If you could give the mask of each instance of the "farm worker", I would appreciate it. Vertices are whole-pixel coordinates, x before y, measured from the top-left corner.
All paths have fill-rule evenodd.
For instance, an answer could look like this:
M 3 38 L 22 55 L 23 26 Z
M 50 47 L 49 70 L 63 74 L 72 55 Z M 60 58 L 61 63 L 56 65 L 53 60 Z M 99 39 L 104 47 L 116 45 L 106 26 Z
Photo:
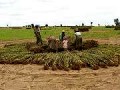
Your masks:
M 35 28 L 33 23 L 32 26 L 33 30 L 34 28 L 34 32 L 36 39 L 36 44 L 38 44 L 42 45 L 42 39 L 40 33 L 40 29 L 39 25 L 36 25 Z
M 64 35 L 63 42 L 63 47 L 65 51 L 68 49 L 68 38 L 65 36 Z
M 57 45 L 56 44 L 57 42 L 54 36 L 52 36 L 48 38 L 48 46 L 50 51 L 52 52 L 56 52 L 57 50 Z
M 65 35 L 65 31 L 63 30 L 61 34 L 59 36 L 59 40 L 62 41 L 63 41 L 63 39 Z
M 75 48 L 78 50 L 82 50 L 82 39 L 81 32 L 79 30 L 75 30 Z

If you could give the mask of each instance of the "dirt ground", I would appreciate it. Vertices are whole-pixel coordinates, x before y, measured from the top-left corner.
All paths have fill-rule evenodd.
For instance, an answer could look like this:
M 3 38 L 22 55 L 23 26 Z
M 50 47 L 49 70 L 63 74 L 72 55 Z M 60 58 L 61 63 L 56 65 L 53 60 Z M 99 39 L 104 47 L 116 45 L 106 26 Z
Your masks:
M 43 70 L 43 67 L 38 65 L 5 65 L 1 64 L 0 67 L 0 90 L 120 90 L 120 66 L 118 67 L 110 67 L 106 69 L 102 68 L 98 70 L 94 70 L 87 68 L 83 68 L 79 71 L 63 71 L 57 70 L 59 71 L 46 70 L 48 71 Z

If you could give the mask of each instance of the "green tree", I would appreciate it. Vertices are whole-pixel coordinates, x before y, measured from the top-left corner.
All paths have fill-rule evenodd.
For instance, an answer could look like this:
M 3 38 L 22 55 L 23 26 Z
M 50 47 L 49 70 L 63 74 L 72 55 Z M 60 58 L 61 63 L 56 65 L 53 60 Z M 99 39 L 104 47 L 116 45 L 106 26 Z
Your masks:
M 94 22 L 91 22 L 91 27 L 93 23 Z
M 84 23 L 82 23 L 82 26 L 84 26 Z
M 115 21 L 114 22 L 116 26 L 119 26 L 120 24 L 119 19 L 117 18 L 113 20 Z
M 48 27 L 48 24 L 45 24 L 45 27 Z

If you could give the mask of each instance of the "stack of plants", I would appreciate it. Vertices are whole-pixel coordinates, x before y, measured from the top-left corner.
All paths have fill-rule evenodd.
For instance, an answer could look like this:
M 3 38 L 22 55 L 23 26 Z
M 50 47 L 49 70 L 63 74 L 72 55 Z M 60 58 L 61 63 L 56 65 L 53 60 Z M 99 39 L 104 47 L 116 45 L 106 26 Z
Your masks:
M 92 40 L 87 40 L 83 42 L 82 47 L 83 50 L 89 49 L 95 47 L 99 46 L 98 45 L 98 41 Z
M 89 31 L 90 27 L 84 27 L 86 26 L 82 27 L 78 27 L 78 30 L 81 32 L 85 32 Z
M 3 64 L 34 64 L 43 65 L 43 68 L 46 70 L 50 69 L 55 70 L 59 69 L 60 70 L 65 70 L 67 71 L 72 69 L 73 70 L 79 70 L 84 67 L 88 67 L 93 69 L 96 70 L 100 68 L 107 68 L 109 66 L 118 66 L 120 63 L 120 46 L 106 45 L 100 45 L 97 47 L 96 47 L 89 49 L 81 51 L 77 51 L 75 50 L 71 51 L 67 51 L 54 53 L 50 52 L 50 53 L 43 52 L 45 53 L 35 53 L 31 52 L 26 49 L 26 44 L 15 44 L 11 45 L 8 45 L 1 49 L 0 50 L 0 63 Z
M 26 49 L 31 52 L 35 53 L 39 53 L 52 52 L 47 43 L 42 45 L 37 45 L 34 43 L 26 43 Z M 87 41 L 83 41 L 82 46 L 82 50 L 84 50 L 96 47 L 98 46 L 98 42 L 94 40 L 85 40 Z M 62 42 L 58 41 L 57 40 L 56 47 L 58 48 L 55 49 L 57 53 L 58 52 L 64 51 L 64 50 L 62 46 Z M 73 40 L 69 40 L 69 44 L 68 42 L 69 45 L 68 50 L 70 51 L 77 50 L 75 48 L 75 44 Z
M 85 32 L 90 30 L 88 29 L 92 29 L 92 26 L 71 26 L 71 30 L 72 29 L 76 30 L 77 29 L 81 32 Z

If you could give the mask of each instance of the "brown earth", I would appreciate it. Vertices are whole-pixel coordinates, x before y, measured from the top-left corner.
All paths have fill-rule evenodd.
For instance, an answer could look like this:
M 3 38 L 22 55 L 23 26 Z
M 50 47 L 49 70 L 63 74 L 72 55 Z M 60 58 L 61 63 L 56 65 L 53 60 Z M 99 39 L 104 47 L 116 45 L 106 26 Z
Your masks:
M 61 70 L 56 71 L 48 70 L 46 71 L 42 69 L 42 66 L 36 65 L 5 65 L 1 64 L 0 67 L 0 90 L 120 90 L 120 66 L 118 67 L 110 67 L 106 69 L 100 68 L 102 69 L 97 70 L 93 70 L 88 68 L 83 68 L 79 71 L 72 71 L 72 70 L 68 72 L 66 71 L 59 71 Z

